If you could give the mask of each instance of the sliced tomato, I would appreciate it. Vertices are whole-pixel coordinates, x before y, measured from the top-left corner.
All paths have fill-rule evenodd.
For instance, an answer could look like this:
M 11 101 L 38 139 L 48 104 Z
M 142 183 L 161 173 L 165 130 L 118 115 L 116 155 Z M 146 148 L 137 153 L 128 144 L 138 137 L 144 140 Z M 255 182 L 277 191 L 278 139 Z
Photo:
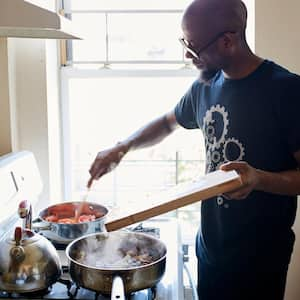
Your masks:
M 95 215 L 90 215 L 82 214 L 78 219 L 79 223 L 94 221 L 95 219 Z
M 74 218 L 62 218 L 58 220 L 58 223 L 69 224 L 75 224 L 75 222 Z
M 50 215 L 46 217 L 45 216 L 45 220 L 49 222 L 58 222 L 59 219 L 58 219 L 57 215 Z

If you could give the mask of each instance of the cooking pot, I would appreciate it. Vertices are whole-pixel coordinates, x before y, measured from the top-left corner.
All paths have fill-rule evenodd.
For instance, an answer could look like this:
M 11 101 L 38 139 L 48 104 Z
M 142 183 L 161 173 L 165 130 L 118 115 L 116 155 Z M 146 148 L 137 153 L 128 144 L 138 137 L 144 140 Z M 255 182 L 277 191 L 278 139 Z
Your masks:
M 206 175 L 194 182 L 178 186 L 174 190 L 170 190 L 165 194 L 156 195 L 152 200 L 147 198 L 147 201 L 141 201 L 128 210 L 127 206 L 120 211 L 120 215 L 117 214 L 108 220 L 105 220 L 109 210 L 101 205 L 85 201 L 85 204 L 82 211 L 80 208 L 82 201 L 76 202 L 67 202 L 51 206 L 41 211 L 39 215 L 39 223 L 35 222 L 33 224 L 34 229 L 53 241 L 61 243 L 67 244 L 75 239 L 87 234 L 108 231 L 114 231 L 144 220 L 196 202 L 202 200 L 208 199 L 216 195 L 222 194 L 235 189 L 241 186 L 241 181 L 239 175 L 234 171 L 227 172 L 219 170 Z M 94 221 L 72 224 L 65 224 L 49 221 L 50 215 L 56 215 L 60 218 L 67 218 L 74 217 L 79 210 L 82 214 L 91 214 L 97 216 Z
M 166 262 L 166 246 L 158 239 L 147 234 L 118 230 L 120 231 L 98 233 L 92 234 L 76 239 L 67 246 L 66 253 L 69 263 L 69 267 L 71 278 L 77 285 L 97 292 L 106 295 L 111 294 L 112 299 L 125 299 L 125 294 L 129 294 L 136 291 L 155 286 L 160 280 L 164 274 Z
M 63 244 L 67 244 L 79 237 L 87 234 L 105 231 L 105 227 L 104 225 L 108 209 L 101 205 L 86 201 L 82 207 L 82 201 L 78 201 L 76 202 L 66 202 L 53 205 L 42 210 L 38 215 L 37 219 L 33 220 L 32 227 L 35 231 L 43 235 L 52 241 Z M 76 211 L 80 210 L 82 214 L 95 216 L 95 220 L 83 222 L 73 223 L 71 224 L 54 222 L 50 221 L 52 216 L 56 216 L 58 219 L 75 217 Z
M 61 267 L 59 258 L 55 248 L 46 238 L 39 235 L 28 229 L 23 229 L 20 227 L 15 228 L 15 234 L 14 238 L 8 238 L 0 242 L 0 290 L 8 292 L 24 293 L 33 292 L 39 290 L 44 290 L 57 281 L 61 274 Z

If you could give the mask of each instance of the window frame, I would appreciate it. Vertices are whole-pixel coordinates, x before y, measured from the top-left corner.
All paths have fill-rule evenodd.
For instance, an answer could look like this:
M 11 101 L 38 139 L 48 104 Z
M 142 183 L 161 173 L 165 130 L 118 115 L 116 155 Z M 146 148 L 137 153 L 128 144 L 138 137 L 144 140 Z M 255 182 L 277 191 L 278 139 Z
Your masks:
M 72 59 L 73 53 L 72 41 L 66 41 L 66 45 L 63 49 L 64 53 L 60 56 L 65 57 L 64 62 L 64 66 L 68 66 L 84 64 L 95 64 L 102 65 L 106 68 L 108 68 L 112 65 L 133 64 L 150 64 L 154 65 L 159 64 L 183 64 L 187 66 L 192 66 L 191 61 L 185 58 L 185 51 L 182 47 L 182 54 L 180 59 L 175 60 L 169 59 L 171 60 L 114 60 L 109 58 L 109 16 L 117 14 L 182 14 L 184 9 L 97 9 L 93 10 L 89 9 L 85 10 L 72 10 L 66 2 L 63 6 L 61 11 L 63 15 L 67 18 L 72 19 L 72 14 L 104 14 L 106 22 L 105 29 L 105 60 L 94 60 L 90 61 L 78 60 L 77 61 Z

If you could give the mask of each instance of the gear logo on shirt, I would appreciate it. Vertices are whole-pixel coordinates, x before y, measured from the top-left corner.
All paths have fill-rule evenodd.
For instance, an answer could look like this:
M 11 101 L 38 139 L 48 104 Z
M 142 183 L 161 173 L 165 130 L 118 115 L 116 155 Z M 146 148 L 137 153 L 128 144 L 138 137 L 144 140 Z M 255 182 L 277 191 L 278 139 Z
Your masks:
M 226 162 L 231 161 L 238 161 L 242 160 L 245 155 L 245 149 L 242 143 L 237 139 L 233 137 L 228 137 L 229 122 L 228 113 L 225 109 L 225 107 L 219 105 L 212 106 L 206 113 L 203 119 L 203 132 L 205 137 L 206 153 L 206 171 L 209 172 L 219 169 L 220 165 Z

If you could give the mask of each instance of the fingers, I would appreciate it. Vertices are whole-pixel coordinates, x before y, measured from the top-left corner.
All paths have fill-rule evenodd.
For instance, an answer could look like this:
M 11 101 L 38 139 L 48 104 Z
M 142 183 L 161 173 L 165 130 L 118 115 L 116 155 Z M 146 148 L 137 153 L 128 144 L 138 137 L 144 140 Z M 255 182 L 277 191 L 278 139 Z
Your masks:
M 97 180 L 102 176 L 108 172 L 107 168 L 103 168 L 103 167 L 98 169 L 97 167 L 93 165 L 89 171 L 89 172 L 91 176 L 89 180 L 88 179 L 87 187 L 89 188 L 92 184 L 94 180 Z
M 242 184 L 242 186 L 236 190 L 229 192 L 231 193 L 226 193 L 225 197 L 229 199 L 245 199 L 256 187 L 258 183 L 258 179 L 257 170 L 244 161 L 234 161 L 232 162 L 228 162 L 222 165 L 221 165 L 220 169 L 226 171 L 234 170 L 240 175 L 240 179 Z
M 92 184 L 93 180 L 97 180 L 105 174 L 111 172 L 117 165 L 117 163 L 112 162 L 110 163 L 104 162 L 102 159 L 96 158 L 89 171 L 89 172 L 91 176 L 87 184 L 88 189 Z
M 91 176 L 87 183 L 87 188 L 90 188 L 91 187 L 94 180 L 98 180 L 101 176 L 105 174 L 106 172 L 103 171 L 99 173 L 97 172 L 92 172 L 90 171 Z
M 98 152 L 90 169 L 89 172 L 91 176 L 87 183 L 87 187 L 91 187 L 93 180 L 97 180 L 102 176 L 107 173 L 111 172 L 119 163 L 125 154 L 125 153 L 119 150 L 120 149 L 115 147 L 102 151 Z
M 104 172 L 102 171 L 101 173 L 101 169 L 99 170 L 98 171 L 98 166 L 96 158 L 95 160 L 91 167 L 89 171 L 90 175 L 91 175 L 87 183 L 87 188 L 90 188 L 94 180 L 95 180 L 99 179 Z
M 232 192 L 223 194 L 224 198 L 228 200 L 241 200 L 247 198 L 247 197 L 249 193 L 244 191 L 238 191 L 236 192 Z
M 229 193 L 223 193 L 222 196 L 227 200 L 231 200 L 232 199 Z
M 238 200 L 247 198 L 247 197 L 250 193 L 251 192 L 251 188 L 250 187 L 245 185 L 239 188 L 229 192 L 223 194 L 224 198 L 226 198 L 228 200 Z
M 224 164 L 220 166 L 220 169 L 224 171 L 236 170 L 239 173 L 247 168 L 247 163 L 245 162 L 238 161 L 240 162 L 230 162 L 224 163 Z
M 88 180 L 87 187 L 89 189 L 90 189 L 92 185 L 94 178 L 92 177 Z

